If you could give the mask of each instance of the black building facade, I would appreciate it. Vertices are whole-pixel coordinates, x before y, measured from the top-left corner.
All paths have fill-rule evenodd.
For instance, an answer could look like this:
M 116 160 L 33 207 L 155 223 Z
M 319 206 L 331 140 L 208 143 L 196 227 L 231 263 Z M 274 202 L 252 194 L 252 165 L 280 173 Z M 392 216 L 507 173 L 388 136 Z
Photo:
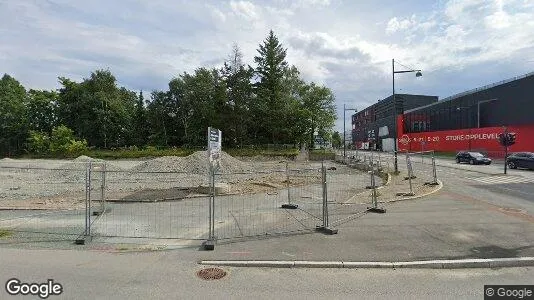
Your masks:
M 411 133 L 463 129 L 534 124 L 534 72 L 528 74 L 455 95 L 421 107 L 405 109 L 404 118 L 404 133 Z
M 353 144 L 359 147 L 363 143 L 369 143 L 369 148 L 378 149 L 382 149 L 382 139 L 394 138 L 395 130 L 395 119 L 397 115 L 401 114 L 405 111 L 418 107 L 429 105 L 438 101 L 438 97 L 425 95 L 401 94 L 395 94 L 395 104 L 392 95 L 358 112 L 352 116 L 352 136 Z

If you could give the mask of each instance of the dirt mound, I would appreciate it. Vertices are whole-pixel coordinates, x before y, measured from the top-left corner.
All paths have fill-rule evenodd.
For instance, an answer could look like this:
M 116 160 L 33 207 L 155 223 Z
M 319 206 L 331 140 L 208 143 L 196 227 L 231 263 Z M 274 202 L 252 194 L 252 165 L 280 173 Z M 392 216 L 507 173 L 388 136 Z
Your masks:
M 102 159 L 92 158 L 88 156 L 83 155 L 76 158 L 61 165 L 58 169 L 69 170 L 85 170 L 87 167 L 87 163 L 90 162 L 96 163 L 92 166 L 98 167 L 102 165 L 102 163 L 106 163 L 106 170 L 111 171 L 119 171 L 124 170 L 118 166 L 111 162 L 107 162 Z
M 142 163 L 132 169 L 132 171 L 143 172 L 180 172 L 198 174 L 208 174 L 208 160 L 206 151 L 198 151 L 186 157 L 167 156 L 156 158 Z M 239 160 L 231 156 L 224 152 L 221 152 L 221 167 L 220 172 L 225 173 L 235 173 L 252 171 L 252 167 L 246 163 Z
M 98 161 L 103 161 L 100 159 L 95 159 L 88 156 L 82 155 L 78 157 L 73 160 L 73 161 L 77 162 L 81 162 Z

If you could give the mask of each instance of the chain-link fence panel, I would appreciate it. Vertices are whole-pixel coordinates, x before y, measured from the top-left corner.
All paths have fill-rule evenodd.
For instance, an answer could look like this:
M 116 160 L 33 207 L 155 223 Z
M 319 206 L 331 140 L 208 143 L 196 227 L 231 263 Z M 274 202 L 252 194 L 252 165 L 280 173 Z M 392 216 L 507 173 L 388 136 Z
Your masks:
M 209 192 L 208 177 L 204 174 L 196 174 L 167 171 L 156 172 L 152 171 L 130 171 L 112 170 L 108 168 L 103 172 L 94 172 L 97 178 L 105 179 L 103 193 L 99 192 L 103 182 L 93 181 L 92 190 L 104 196 L 104 211 L 93 220 L 91 228 L 91 235 L 98 237 L 112 237 L 159 239 L 169 239 L 202 240 L 207 238 L 208 231 L 209 203 Z
M 238 173 L 216 174 L 215 179 L 216 194 L 215 199 L 215 237 L 220 240 L 260 236 L 265 236 L 312 231 L 321 221 L 322 191 L 320 176 L 320 169 L 314 168 L 303 168 L 290 163 L 284 163 L 277 169 L 265 171 Z
M 87 171 L 89 167 L 89 162 L 82 159 L 67 162 L 63 161 L 43 160 L 25 160 L 4 159 L 0 161 L 0 230 L 14 239 L 34 238 L 43 235 L 52 235 L 56 238 L 60 238 L 74 240 L 85 232 L 85 222 Z

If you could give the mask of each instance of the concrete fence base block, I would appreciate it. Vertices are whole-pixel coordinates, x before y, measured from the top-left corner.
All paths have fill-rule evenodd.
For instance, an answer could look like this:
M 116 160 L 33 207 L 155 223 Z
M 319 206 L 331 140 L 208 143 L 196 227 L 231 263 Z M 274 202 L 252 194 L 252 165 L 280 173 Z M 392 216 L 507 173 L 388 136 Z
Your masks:
M 298 207 L 298 205 L 296 204 L 283 204 L 282 203 L 281 208 L 286 209 L 297 209 Z
M 215 247 L 215 241 L 213 240 L 207 240 L 202 243 L 202 249 L 208 251 L 213 251 Z
M 82 235 L 75 239 L 74 244 L 79 245 L 84 245 L 92 241 L 92 236 L 88 235 Z
M 368 207 L 367 210 L 368 212 L 373 213 L 377 213 L 381 214 L 386 213 L 386 209 L 377 207 Z

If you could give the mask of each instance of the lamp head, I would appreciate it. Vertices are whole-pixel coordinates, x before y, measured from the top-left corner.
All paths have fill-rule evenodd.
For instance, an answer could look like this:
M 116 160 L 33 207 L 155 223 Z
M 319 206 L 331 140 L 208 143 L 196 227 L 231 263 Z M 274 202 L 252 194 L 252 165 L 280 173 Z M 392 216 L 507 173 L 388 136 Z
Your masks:
M 421 71 L 417 71 L 416 73 L 416 77 L 422 77 L 422 75 Z

